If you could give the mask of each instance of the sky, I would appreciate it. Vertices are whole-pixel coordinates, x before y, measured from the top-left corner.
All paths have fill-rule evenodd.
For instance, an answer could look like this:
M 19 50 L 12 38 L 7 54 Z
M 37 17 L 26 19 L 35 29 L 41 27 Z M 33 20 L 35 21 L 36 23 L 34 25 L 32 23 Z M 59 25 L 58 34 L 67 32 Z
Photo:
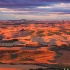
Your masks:
M 35 20 L 70 20 L 70 0 L 0 0 L 0 20 L 18 20 L 22 19 Z

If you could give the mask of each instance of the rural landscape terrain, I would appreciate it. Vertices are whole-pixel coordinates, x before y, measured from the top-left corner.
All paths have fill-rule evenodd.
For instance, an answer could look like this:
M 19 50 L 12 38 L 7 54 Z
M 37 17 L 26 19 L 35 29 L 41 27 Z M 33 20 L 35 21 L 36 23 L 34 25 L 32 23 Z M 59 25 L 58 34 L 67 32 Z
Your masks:
M 66 68 L 70 69 L 70 21 L 60 20 L 62 21 L 53 21 L 55 20 L 51 21 L 47 20 L 48 21 L 43 21 L 29 20 L 23 19 L 21 20 L 6 20 L 2 21 L 1 19 L 0 24 L 0 66 L 1 70 L 3 70 L 2 67 L 6 67 L 5 68 L 4 70 L 63 70 L 64 68 L 68 69 Z
M 0 0 L 0 70 L 70 70 L 70 0 Z

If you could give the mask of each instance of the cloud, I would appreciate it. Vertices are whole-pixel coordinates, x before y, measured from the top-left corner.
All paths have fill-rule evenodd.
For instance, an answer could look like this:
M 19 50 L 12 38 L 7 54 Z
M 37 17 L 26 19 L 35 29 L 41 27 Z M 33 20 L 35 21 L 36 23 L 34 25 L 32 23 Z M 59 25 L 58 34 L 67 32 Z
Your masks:
M 64 2 L 62 3 L 67 2 L 68 2 L 69 4 L 70 0 L 0 0 L 0 4 L 1 8 L 3 5 L 4 7 L 7 6 L 43 6 L 51 4 L 55 2 L 55 3 L 60 2 Z
M 35 20 L 36 19 L 40 18 L 38 19 L 42 18 L 40 19 L 44 18 L 44 19 L 49 17 L 45 17 L 47 16 L 51 16 L 48 18 L 52 19 L 51 18 L 53 19 L 51 15 L 57 16 L 58 18 L 58 15 L 61 15 L 60 19 L 61 18 L 62 18 L 62 15 L 68 14 L 70 17 L 70 0 L 0 0 L 0 16 L 1 16 L 2 16 L 2 18 L 3 18 L 8 17 L 7 20 L 8 18 L 9 20 L 9 16 L 8 16 L 9 14 L 11 18 L 10 19 L 12 18 L 13 20 L 14 19 L 18 19 L 19 18 L 20 19 L 18 16 L 20 16 L 21 17 L 22 15 L 22 18 L 26 17 L 24 18 L 29 17 L 32 19 L 32 16 Z M 13 18 L 13 17 L 15 16 L 12 17 L 12 15 L 13 15 L 17 16 L 17 17 Z M 63 18 L 64 18 L 68 17 L 66 16 L 64 17 Z M 53 18 L 56 19 L 56 17 Z M 1 18 L 1 17 L 0 17 L 0 20 Z
M 0 8 L 0 14 L 18 14 L 19 15 L 20 14 L 25 15 L 23 14 L 27 15 L 31 14 L 29 15 L 42 15 L 55 14 L 70 14 L 70 9 L 64 8 L 65 9 L 61 8 L 35 8 L 31 9 L 27 8 L 28 9 L 24 8 L 26 9 L 20 8 L 15 9 L 17 10 L 13 9 L 5 8 Z
M 45 5 L 47 3 L 43 3 L 39 1 L 40 2 L 36 2 L 32 0 L 0 0 L 0 6 L 34 6 Z
M 43 8 L 41 9 L 45 8 L 47 9 L 48 8 L 66 8 L 70 9 L 70 3 L 61 3 L 57 4 L 53 4 L 49 6 L 40 6 L 36 8 Z
M 70 3 L 61 3 L 59 4 L 54 4 L 53 7 L 55 7 L 58 8 L 56 7 L 61 8 L 70 8 Z
M 36 1 L 47 2 L 70 2 L 70 0 L 34 0 Z

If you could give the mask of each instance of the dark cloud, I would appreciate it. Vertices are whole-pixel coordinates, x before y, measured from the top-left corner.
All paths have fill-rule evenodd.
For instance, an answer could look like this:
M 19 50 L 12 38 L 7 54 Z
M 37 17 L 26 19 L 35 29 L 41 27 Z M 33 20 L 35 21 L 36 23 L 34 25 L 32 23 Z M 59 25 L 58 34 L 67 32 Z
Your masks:
M 70 2 L 70 0 L 0 0 L 0 6 L 43 6 L 51 4 L 54 2 Z
M 5 13 L 6 9 L 1 9 L 3 10 L 0 9 L 0 16 L 3 14 L 12 14 L 16 15 L 14 14 L 23 15 L 34 15 L 35 17 L 35 15 L 39 16 L 37 15 L 44 16 L 51 14 L 56 14 L 57 13 L 59 15 L 63 14 L 61 15 L 66 14 L 70 14 L 70 6 L 69 8 L 70 4 L 70 0 L 0 0 L 0 8 L 5 8 L 9 9 L 9 11 L 7 9 L 7 13 L 6 11 Z M 53 8 L 37 8 L 40 7 L 47 7 L 45 6 L 51 7 Z M 11 11 L 11 10 L 15 12 L 8 12 L 10 11 Z M 24 12 L 25 11 L 30 11 L 28 12 Z M 16 12 L 14 11 L 18 11 L 19 12 Z M 62 5 L 61 4 L 62 2 L 63 4 Z M 21 12 L 19 11 L 23 11 L 23 12 Z M 61 6 L 61 7 L 60 8 L 60 4 Z M 66 7 L 65 8 L 65 6 L 66 6 Z M 3 13 L 3 11 L 4 11 L 4 12 Z M 62 12 L 62 13 L 61 14 L 61 12 Z M 3 16 L 3 18 L 4 18 L 4 17 Z M 1 18 L 0 17 L 0 19 L 1 19 Z M 8 19 L 9 19 L 9 18 L 8 17 Z M 14 17 L 14 19 L 15 19 L 15 18 Z
M 70 2 L 70 0 L 36 0 L 34 1 L 46 2 Z
M 0 0 L 0 6 L 34 6 L 45 5 L 45 3 L 39 2 L 35 2 L 31 0 Z

